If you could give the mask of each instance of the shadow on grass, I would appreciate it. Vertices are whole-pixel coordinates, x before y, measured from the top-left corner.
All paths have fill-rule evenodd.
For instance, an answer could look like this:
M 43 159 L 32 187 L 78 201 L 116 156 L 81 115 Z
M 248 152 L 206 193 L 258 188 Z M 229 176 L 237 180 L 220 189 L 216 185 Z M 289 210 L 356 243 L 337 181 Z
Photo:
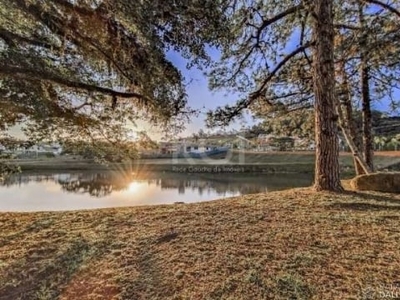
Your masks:
M 158 247 L 162 244 L 167 244 L 178 237 L 177 232 L 171 232 L 156 238 L 149 238 L 138 240 L 139 246 L 138 252 L 134 253 L 129 259 L 126 268 L 131 269 L 124 273 L 124 277 L 119 280 L 119 286 L 123 288 L 121 295 L 121 299 L 131 300 L 132 299 L 165 299 L 173 297 L 174 293 L 174 286 L 168 283 L 168 278 L 166 278 L 165 274 L 171 273 L 170 270 L 163 270 L 161 266 L 162 264 L 158 255 L 159 251 Z M 135 276 L 131 276 L 128 274 L 135 274 Z M 146 298 L 143 298 L 145 294 Z
M 374 204 L 358 202 L 353 202 L 355 203 L 338 203 L 331 205 L 331 207 L 338 208 L 355 210 L 362 211 L 374 210 L 376 211 L 380 210 L 393 211 L 400 211 L 400 206 L 393 206 Z
M 53 253 L 49 248 L 44 257 L 39 254 L 43 253 L 43 249 L 31 249 L 26 256 L 3 271 L 5 275 L 0 283 L 0 300 L 19 299 L 57 299 L 77 271 L 90 260 L 94 260 L 104 254 L 104 251 L 96 251 L 99 249 L 103 249 L 107 248 L 102 240 L 102 246 L 91 244 L 82 237 L 78 236 L 64 246 L 65 250 L 61 252 Z
M 393 197 L 388 196 L 384 195 L 373 194 L 360 192 L 346 192 L 346 194 L 356 196 L 366 201 L 361 203 L 360 201 L 354 202 L 338 202 L 329 206 L 333 208 L 348 209 L 362 211 L 374 210 L 375 211 L 381 210 L 390 211 L 400 211 L 400 199 L 394 197 L 397 194 L 393 194 Z

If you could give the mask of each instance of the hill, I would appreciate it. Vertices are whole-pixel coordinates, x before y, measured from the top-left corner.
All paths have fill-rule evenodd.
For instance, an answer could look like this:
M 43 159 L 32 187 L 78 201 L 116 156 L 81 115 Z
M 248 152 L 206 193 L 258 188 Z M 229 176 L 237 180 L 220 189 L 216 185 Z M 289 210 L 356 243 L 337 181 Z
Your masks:
M 287 191 L 253 195 L 205 203 L 53 213 L 0 213 L 1 230 L 0 235 L 0 299 L 158 299 L 363 299 L 383 299 L 382 295 L 400 295 L 400 232 L 398 228 L 400 217 L 400 196 L 375 193 L 349 193 L 342 194 L 314 193 L 306 188 Z

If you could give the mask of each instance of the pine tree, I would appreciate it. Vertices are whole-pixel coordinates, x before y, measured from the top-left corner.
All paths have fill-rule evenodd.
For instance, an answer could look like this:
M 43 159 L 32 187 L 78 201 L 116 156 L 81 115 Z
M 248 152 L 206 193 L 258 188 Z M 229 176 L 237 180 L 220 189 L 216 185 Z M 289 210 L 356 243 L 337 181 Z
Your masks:
M 224 107 L 209 113 L 210 125 L 226 125 L 246 109 L 253 107 L 259 102 L 273 106 L 278 100 L 295 107 L 311 100 L 303 95 L 312 95 L 314 99 L 315 117 L 315 137 L 317 146 L 316 159 L 315 190 L 341 191 L 338 156 L 339 152 L 337 117 L 335 106 L 334 47 L 333 1 L 321 0 L 319 1 L 302 1 L 294 6 L 292 1 L 260 1 L 242 2 L 233 7 L 230 16 L 232 32 L 236 35 L 222 42 L 222 61 L 212 73 L 211 86 L 215 88 L 224 87 L 231 87 L 235 92 L 242 93 L 243 97 L 234 105 Z M 254 90 L 247 94 L 249 88 Z

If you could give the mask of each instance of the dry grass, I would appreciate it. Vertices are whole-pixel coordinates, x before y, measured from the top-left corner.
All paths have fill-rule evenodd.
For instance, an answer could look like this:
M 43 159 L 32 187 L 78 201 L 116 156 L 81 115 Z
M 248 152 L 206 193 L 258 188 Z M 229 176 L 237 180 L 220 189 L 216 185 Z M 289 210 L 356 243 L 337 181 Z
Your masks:
M 307 189 L 296 189 L 283 192 L 253 195 L 207 203 L 55 213 L 36 213 L 30 214 L 0 213 L 0 299 L 213 299 L 383 299 L 382 295 L 400 295 L 400 196 L 375 193 L 316 194 Z

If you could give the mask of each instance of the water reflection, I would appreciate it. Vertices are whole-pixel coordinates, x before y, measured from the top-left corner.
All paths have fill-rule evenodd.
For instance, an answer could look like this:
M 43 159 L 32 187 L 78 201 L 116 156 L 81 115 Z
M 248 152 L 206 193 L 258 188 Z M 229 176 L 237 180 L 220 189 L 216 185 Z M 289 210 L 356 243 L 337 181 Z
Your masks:
M 20 174 L 9 178 L 0 184 L 0 210 L 47 210 L 74 209 L 152 204 L 174 203 L 179 201 L 190 202 L 202 201 L 231 196 L 263 192 L 310 185 L 311 177 L 307 175 L 292 175 L 288 174 L 272 175 L 267 175 L 191 174 L 152 173 L 148 174 L 135 174 L 131 172 L 74 172 L 72 173 L 58 173 Z
M 219 194 L 232 193 L 247 194 L 258 193 L 298 186 L 305 186 L 309 184 L 310 180 L 309 176 L 291 175 L 284 174 L 259 176 L 249 175 L 234 175 L 218 174 L 217 176 L 196 174 L 168 174 L 164 173 L 160 174 L 132 174 L 117 172 L 105 172 L 99 173 L 83 172 L 81 173 L 47 174 L 22 174 L 11 177 L 4 181 L 0 186 L 12 186 L 17 185 L 21 187 L 31 182 L 55 182 L 60 185 L 62 191 L 80 194 L 88 194 L 95 197 L 103 197 L 118 191 L 127 190 L 132 193 L 137 192 L 139 182 L 145 182 L 149 185 L 153 185 L 158 187 L 163 190 L 168 189 L 177 190 L 179 194 L 185 194 L 188 190 L 192 191 L 196 191 L 201 195 L 209 191 L 213 191 Z

